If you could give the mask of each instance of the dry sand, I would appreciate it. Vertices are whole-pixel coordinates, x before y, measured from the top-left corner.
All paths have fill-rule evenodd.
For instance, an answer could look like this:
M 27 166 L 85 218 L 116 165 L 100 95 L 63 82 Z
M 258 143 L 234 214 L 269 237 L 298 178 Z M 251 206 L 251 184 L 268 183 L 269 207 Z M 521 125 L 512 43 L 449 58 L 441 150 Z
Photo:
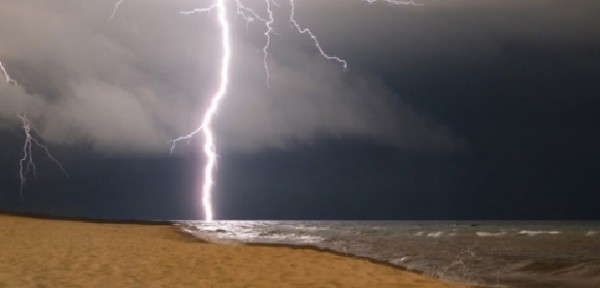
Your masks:
M 469 287 L 464 285 L 452 284 L 396 268 L 359 259 L 354 259 L 320 251 L 282 247 L 210 244 L 199 242 L 181 233 L 171 225 L 113 224 L 58 220 L 38 219 L 15 216 L 0 215 L 0 287 L 407 287 Z

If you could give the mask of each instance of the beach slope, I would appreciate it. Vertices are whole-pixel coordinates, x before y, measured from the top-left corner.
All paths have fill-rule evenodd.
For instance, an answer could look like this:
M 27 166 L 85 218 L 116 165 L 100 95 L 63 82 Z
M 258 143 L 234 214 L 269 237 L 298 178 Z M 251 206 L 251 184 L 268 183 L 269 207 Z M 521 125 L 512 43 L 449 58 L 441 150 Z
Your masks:
M 392 267 L 371 262 L 308 249 L 244 245 L 227 245 L 203 243 L 181 233 L 171 225 L 118 224 L 30 218 L 16 216 L 0 215 L 0 237 L 2 245 L 0 252 L 0 287 L 403 287 L 407 288 L 428 287 L 434 288 L 469 287 L 464 285 L 449 283 Z

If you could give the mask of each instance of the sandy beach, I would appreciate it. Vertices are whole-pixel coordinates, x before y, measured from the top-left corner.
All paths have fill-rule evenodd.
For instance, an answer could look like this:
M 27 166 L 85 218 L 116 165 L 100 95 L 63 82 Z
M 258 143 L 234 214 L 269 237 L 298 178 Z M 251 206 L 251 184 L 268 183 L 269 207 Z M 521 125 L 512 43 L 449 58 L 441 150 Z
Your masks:
M 458 287 L 470 287 L 465 285 L 449 283 L 389 266 L 315 250 L 265 246 L 213 244 L 200 242 L 178 231 L 176 227 L 167 225 L 118 224 L 32 218 L 16 216 L 0 215 L 0 234 L 2 245 L 0 252 L 0 287 L 407 287 Z

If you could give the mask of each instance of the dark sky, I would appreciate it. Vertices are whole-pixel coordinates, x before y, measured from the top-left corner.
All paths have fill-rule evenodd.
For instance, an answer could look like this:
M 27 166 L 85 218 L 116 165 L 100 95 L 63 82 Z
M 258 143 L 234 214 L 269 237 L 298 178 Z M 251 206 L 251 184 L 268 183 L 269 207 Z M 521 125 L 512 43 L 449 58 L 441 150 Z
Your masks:
M 261 50 L 264 43 L 264 27 L 234 17 L 232 84 L 216 123 L 220 154 L 215 195 L 216 216 L 221 219 L 600 219 L 599 132 L 600 115 L 600 4 L 596 1 L 506 1 L 456 0 L 422 1 L 423 6 L 396 6 L 382 2 L 370 4 L 360 1 L 297 1 L 296 18 L 318 36 L 324 49 L 349 61 L 348 72 L 319 56 L 309 38 L 299 35 L 289 26 L 286 0 L 275 11 L 277 32 L 270 48 L 271 90 L 266 87 Z M 203 159 L 196 150 L 200 141 L 180 145 L 174 155 L 168 155 L 169 140 L 192 130 L 213 87 L 219 35 L 214 15 L 179 16 L 176 11 L 197 7 L 198 1 L 125 1 L 112 21 L 107 21 L 113 5 L 107 1 L 55 1 L 52 7 L 44 1 L 0 1 L 0 60 L 20 86 L 0 82 L 0 210 L 95 218 L 177 219 L 201 217 L 196 192 Z M 26 111 L 40 137 L 71 175 L 67 178 L 36 149 L 33 154 L 39 166 L 37 179 L 31 177 L 21 199 L 19 195 L 18 162 L 22 155 L 23 133 L 15 114 Z M 246 3 L 264 14 L 262 1 Z

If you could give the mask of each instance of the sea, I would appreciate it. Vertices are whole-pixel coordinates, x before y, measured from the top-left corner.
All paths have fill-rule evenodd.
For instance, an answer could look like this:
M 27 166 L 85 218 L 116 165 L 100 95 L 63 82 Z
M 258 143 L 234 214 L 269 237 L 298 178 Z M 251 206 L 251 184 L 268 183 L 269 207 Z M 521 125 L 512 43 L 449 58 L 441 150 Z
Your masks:
M 245 243 L 258 243 L 312 246 L 319 249 L 333 250 L 351 257 L 365 257 L 399 266 L 435 277 L 452 281 L 494 287 L 536 288 L 541 287 L 565 287 L 600 288 L 600 221 L 581 222 L 529 221 L 318 221 L 176 221 L 183 231 L 203 240 L 228 244 Z

